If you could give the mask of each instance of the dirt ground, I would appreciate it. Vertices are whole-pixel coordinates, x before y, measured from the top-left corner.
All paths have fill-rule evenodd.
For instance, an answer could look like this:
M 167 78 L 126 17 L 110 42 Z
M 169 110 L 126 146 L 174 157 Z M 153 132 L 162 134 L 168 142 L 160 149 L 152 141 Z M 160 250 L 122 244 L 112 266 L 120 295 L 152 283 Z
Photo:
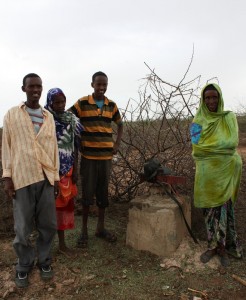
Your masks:
M 106 215 L 106 223 L 108 228 L 116 233 L 118 240 L 116 244 L 110 244 L 95 237 L 94 233 L 97 219 L 94 215 L 90 215 L 89 226 L 89 249 L 77 249 L 75 258 L 66 258 L 57 251 L 57 239 L 55 239 L 52 251 L 55 276 L 51 282 L 43 282 L 40 278 L 38 269 L 35 267 L 30 275 L 30 286 L 26 289 L 17 289 L 14 283 L 14 268 L 16 257 L 12 247 L 13 236 L 1 237 L 0 250 L 0 299 L 103 299 L 125 299 L 129 300 L 146 299 L 176 299 L 187 300 L 204 299 L 241 300 L 246 299 L 246 286 L 233 277 L 235 275 L 246 281 L 246 259 L 242 260 L 230 259 L 231 265 L 226 269 L 222 268 L 217 257 L 213 258 L 208 264 L 204 265 L 199 261 L 199 256 L 206 246 L 202 229 L 204 225 L 202 218 L 200 224 L 196 223 L 195 232 L 200 241 L 198 246 L 188 236 L 170 259 L 161 258 L 144 251 L 137 251 L 125 245 L 129 203 L 112 203 Z M 246 249 L 246 223 L 245 219 L 246 209 L 245 193 L 246 189 L 246 169 L 244 163 L 243 177 L 239 199 L 236 208 L 237 230 L 244 249 Z M 76 229 L 67 233 L 67 241 L 70 247 L 76 248 L 76 240 L 80 230 L 81 216 L 76 216 Z M 239 151 L 246 160 L 246 147 L 240 147 Z
M 117 234 L 118 240 L 116 244 L 109 244 L 102 240 L 97 239 L 94 235 L 96 216 L 90 216 L 89 239 L 89 246 L 87 250 L 81 249 L 77 250 L 77 257 L 72 259 L 65 257 L 57 252 L 57 238 L 53 247 L 53 264 L 55 276 L 52 281 L 45 283 L 40 278 L 38 269 L 34 268 L 30 276 L 30 286 L 26 289 L 17 289 L 13 281 L 14 277 L 14 266 L 16 259 L 12 246 L 12 238 L 1 239 L 0 250 L 0 299 L 127 299 L 132 300 L 137 299 L 200 299 L 193 297 L 196 296 L 202 299 L 242 299 L 246 299 L 246 287 L 232 277 L 235 274 L 246 281 L 246 260 L 231 259 L 231 265 L 226 270 L 221 267 L 217 257 L 204 266 L 199 260 L 200 253 L 206 248 L 206 242 L 201 240 L 198 246 L 188 237 L 184 240 L 178 249 L 171 258 L 161 258 L 144 251 L 137 251 L 126 246 L 125 238 L 128 204 L 113 204 L 109 210 L 106 221 L 108 228 Z M 67 240 L 70 246 L 75 248 L 76 240 L 80 225 L 80 217 L 76 217 L 77 229 L 67 234 Z M 246 247 L 245 234 L 242 243 Z

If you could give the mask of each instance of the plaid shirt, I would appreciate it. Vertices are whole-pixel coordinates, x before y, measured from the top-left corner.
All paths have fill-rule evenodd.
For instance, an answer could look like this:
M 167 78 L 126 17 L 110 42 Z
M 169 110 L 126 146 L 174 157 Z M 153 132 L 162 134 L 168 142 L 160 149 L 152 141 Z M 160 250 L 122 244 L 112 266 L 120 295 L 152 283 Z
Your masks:
M 15 190 L 22 188 L 34 183 L 44 180 L 44 173 L 52 186 L 54 185 L 54 181 L 59 181 L 59 162 L 58 149 L 56 137 L 54 120 L 52 115 L 46 110 L 42 108 L 44 119 L 43 123 L 37 135 L 35 132 L 33 124 L 29 115 L 25 108 L 25 104 L 21 103 L 20 105 L 12 108 L 7 112 L 4 118 L 2 141 L 2 159 L 3 177 L 8 177 L 12 178 L 14 184 Z

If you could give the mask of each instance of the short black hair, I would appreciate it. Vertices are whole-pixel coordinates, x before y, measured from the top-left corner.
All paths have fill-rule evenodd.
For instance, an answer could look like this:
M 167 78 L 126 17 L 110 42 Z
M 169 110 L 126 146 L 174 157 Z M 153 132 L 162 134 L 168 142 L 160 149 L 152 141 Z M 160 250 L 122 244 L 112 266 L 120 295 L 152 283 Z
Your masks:
M 104 72 L 100 71 L 96 72 L 95 74 L 93 74 L 92 78 L 92 82 L 94 82 L 96 77 L 99 76 L 106 76 L 104 77 L 108 78 L 106 74 Z
M 25 86 L 26 80 L 27 78 L 36 77 L 40 78 L 41 80 L 40 76 L 34 73 L 30 73 L 26 75 L 25 75 L 23 79 L 23 86 Z

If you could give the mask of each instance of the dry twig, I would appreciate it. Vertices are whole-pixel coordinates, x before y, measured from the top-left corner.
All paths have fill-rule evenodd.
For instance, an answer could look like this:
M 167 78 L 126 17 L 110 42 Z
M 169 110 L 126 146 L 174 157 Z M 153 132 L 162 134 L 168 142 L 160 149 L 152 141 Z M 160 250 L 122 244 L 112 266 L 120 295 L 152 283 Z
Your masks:
M 188 289 L 188 290 L 194 293 L 197 293 L 203 296 L 205 300 L 209 299 L 208 298 L 208 294 L 206 292 L 193 289 L 189 288 Z
M 235 280 L 239 282 L 245 286 L 246 286 L 246 280 L 245 280 L 238 276 L 234 274 L 232 276 Z

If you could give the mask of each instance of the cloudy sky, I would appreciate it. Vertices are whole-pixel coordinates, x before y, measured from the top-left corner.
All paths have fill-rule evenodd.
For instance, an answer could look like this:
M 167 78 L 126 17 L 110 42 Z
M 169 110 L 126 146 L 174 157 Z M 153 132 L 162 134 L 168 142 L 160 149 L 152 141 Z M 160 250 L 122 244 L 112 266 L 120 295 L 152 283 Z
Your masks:
M 144 62 L 154 69 L 160 77 L 172 83 L 177 83 L 182 77 L 188 66 L 194 45 L 195 52 L 189 78 L 193 78 L 198 75 L 202 75 L 202 83 L 213 77 L 218 77 L 224 96 L 226 108 L 235 109 L 239 105 L 246 105 L 246 0 L 148 0 L 11 0 L 0 0 L 0 97 L 1 101 L 0 126 L 2 125 L 3 117 L 7 109 L 25 99 L 25 94 L 21 91 L 22 79 L 27 73 L 34 72 L 41 76 L 44 88 L 40 104 L 44 104 L 47 92 L 51 87 L 61 87 L 67 96 L 67 107 L 74 103 L 77 99 L 92 92 L 90 84 L 92 74 L 100 70 L 106 72 L 109 78 L 108 97 L 116 102 L 120 108 L 124 108 L 130 98 L 138 99 L 137 93 L 142 80 L 149 72 Z

